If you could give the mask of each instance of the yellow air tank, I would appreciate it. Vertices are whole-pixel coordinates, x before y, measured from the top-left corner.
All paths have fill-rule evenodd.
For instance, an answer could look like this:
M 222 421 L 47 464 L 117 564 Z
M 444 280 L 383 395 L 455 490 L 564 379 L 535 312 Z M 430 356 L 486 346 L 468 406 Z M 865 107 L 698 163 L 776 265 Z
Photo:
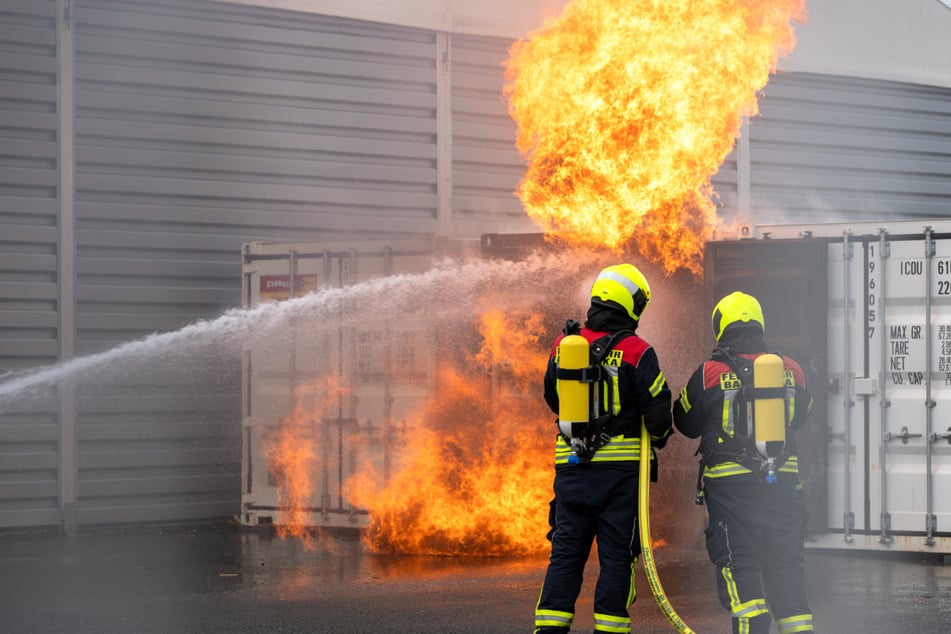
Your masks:
M 766 482 L 776 482 L 775 459 L 783 449 L 786 437 L 786 402 L 781 391 L 774 397 L 765 397 L 757 396 L 754 400 L 754 438 L 758 451 L 767 461 Z M 755 359 L 753 383 L 757 390 L 765 388 L 782 390 L 785 385 L 784 368 L 782 358 L 774 354 L 763 354 Z
M 579 380 L 565 379 L 557 379 L 557 388 L 559 399 L 559 430 L 570 439 L 581 437 L 589 421 L 589 384 Z M 579 370 L 589 366 L 589 341 L 580 335 L 569 335 L 564 337 L 559 344 L 558 355 L 558 368 L 565 370 Z

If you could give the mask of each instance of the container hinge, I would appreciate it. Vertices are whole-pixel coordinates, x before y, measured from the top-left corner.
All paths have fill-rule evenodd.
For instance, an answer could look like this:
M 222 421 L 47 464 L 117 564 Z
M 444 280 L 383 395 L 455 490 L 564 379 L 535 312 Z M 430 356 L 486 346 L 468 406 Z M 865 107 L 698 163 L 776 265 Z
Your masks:
M 881 526 L 881 536 L 878 542 L 886 545 L 891 544 L 893 540 L 889 534 L 891 531 L 891 517 L 889 512 L 882 512 L 880 516 Z
M 843 513 L 844 541 L 851 543 L 852 539 L 851 533 L 854 527 L 854 513 L 850 511 L 847 511 Z
M 933 231 L 932 227 L 928 226 L 929 227 L 925 227 L 925 231 L 927 238 L 925 244 L 925 251 L 924 255 L 929 258 L 936 256 L 936 241 L 932 239 L 932 235 Z

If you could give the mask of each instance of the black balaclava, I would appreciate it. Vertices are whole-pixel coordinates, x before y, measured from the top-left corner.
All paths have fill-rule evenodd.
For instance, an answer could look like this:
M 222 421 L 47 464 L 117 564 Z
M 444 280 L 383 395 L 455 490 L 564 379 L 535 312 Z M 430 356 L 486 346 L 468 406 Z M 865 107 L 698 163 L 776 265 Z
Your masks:
M 763 352 L 767 352 L 763 331 L 760 325 L 754 322 L 748 323 L 739 322 L 730 325 L 726 328 L 718 341 L 718 348 L 724 348 L 734 354 L 751 354 Z
M 593 299 L 587 314 L 585 325 L 592 330 L 600 332 L 614 332 L 620 330 L 636 330 L 638 322 L 631 317 L 624 308 L 614 302 L 597 299 Z

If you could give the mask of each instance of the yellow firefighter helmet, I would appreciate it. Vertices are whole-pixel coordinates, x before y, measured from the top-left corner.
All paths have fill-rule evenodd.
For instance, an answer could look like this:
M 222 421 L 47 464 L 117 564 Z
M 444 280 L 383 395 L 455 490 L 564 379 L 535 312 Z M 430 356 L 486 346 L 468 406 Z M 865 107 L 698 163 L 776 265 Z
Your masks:
M 637 322 L 650 300 L 650 288 L 644 275 L 634 265 L 625 263 L 606 267 L 599 274 L 593 284 L 591 291 L 591 299 L 603 302 L 612 302 L 625 309 L 628 315 Z
M 722 298 L 715 307 L 712 314 L 712 323 L 713 331 L 718 342 L 729 326 L 739 323 L 748 324 L 755 323 L 759 325 L 761 331 L 765 332 L 765 323 L 761 306 L 756 298 L 748 294 L 736 291 Z

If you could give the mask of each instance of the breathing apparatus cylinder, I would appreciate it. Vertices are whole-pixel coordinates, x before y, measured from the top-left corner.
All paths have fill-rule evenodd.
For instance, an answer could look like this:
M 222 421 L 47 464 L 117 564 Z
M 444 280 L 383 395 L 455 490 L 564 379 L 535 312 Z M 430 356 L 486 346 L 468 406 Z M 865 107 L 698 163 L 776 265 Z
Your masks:
M 785 385 L 784 367 L 782 358 L 775 354 L 763 354 L 756 358 L 753 365 L 753 381 L 755 390 L 768 389 L 777 396 L 755 396 L 753 410 L 754 438 L 757 449 L 766 462 L 766 483 L 773 483 L 777 482 L 776 467 L 776 459 L 784 448 L 786 437 L 786 401 L 782 392 Z
M 569 440 L 571 451 L 568 461 L 571 465 L 579 462 L 578 452 L 583 448 L 583 439 L 589 423 L 589 384 L 581 380 L 557 378 L 557 389 L 559 400 L 559 430 Z M 567 335 L 559 342 L 557 360 L 558 368 L 564 370 L 582 370 L 589 366 L 589 341 L 580 335 Z

